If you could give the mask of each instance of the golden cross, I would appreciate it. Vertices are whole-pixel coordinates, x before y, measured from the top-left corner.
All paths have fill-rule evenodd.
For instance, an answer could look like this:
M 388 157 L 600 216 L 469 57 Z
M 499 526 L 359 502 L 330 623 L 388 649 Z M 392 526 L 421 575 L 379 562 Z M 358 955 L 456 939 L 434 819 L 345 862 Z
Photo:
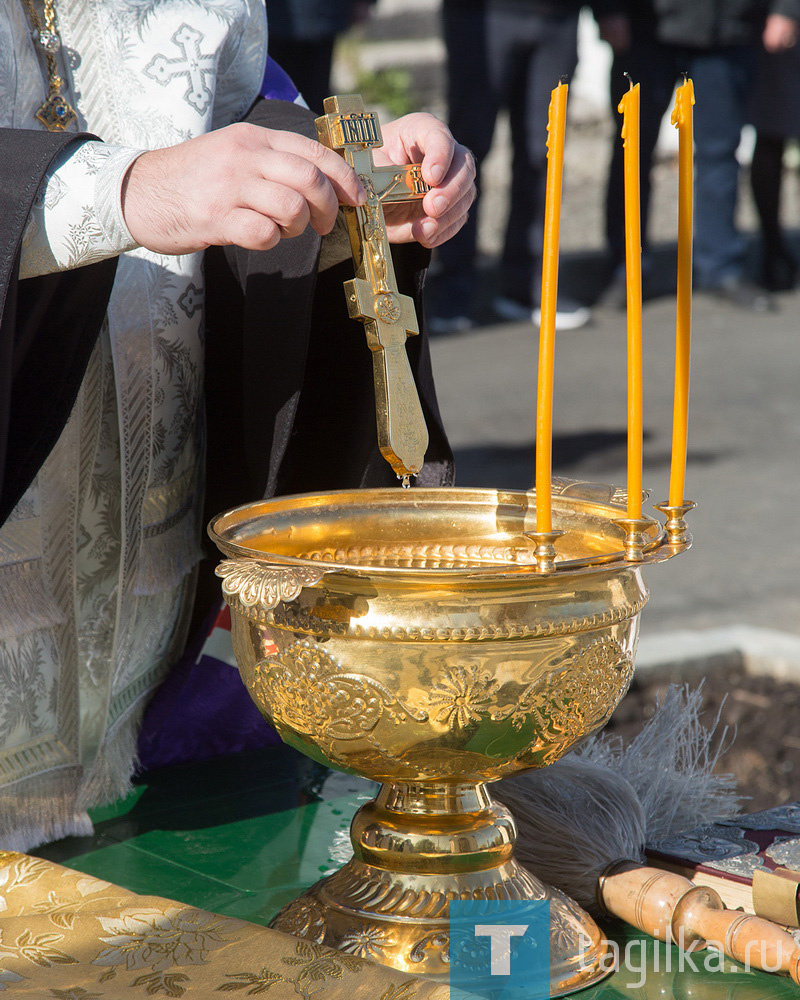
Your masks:
M 324 103 L 325 115 L 315 121 L 320 142 L 341 153 L 358 174 L 367 193 L 367 204 L 357 208 L 344 206 L 357 277 L 344 283 L 350 317 L 364 321 L 368 345 L 372 353 L 378 439 L 381 452 L 399 478 L 406 480 L 420 471 L 428 444 L 428 434 L 417 390 L 405 348 L 406 338 L 419 332 L 413 298 L 399 294 L 384 222 L 383 204 L 420 199 L 430 188 L 422 179 L 419 164 L 384 167 L 374 166 L 371 150 L 382 145 L 379 123 L 374 113 L 366 112 L 360 95 L 328 97 Z

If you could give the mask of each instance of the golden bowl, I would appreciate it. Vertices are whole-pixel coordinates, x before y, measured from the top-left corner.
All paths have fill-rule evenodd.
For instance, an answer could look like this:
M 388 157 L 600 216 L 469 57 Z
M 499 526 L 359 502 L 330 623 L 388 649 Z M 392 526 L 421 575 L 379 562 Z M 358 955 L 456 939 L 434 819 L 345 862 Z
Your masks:
M 670 544 L 657 520 L 643 525 L 643 563 L 625 560 L 624 495 L 609 487 L 560 481 L 553 502 L 554 529 L 561 530 L 555 572 L 540 572 L 535 559 L 533 494 L 473 489 L 358 490 L 287 497 L 250 504 L 216 517 L 209 532 L 227 558 L 217 570 L 231 611 L 234 649 L 244 683 L 258 706 L 286 742 L 322 763 L 382 782 L 377 798 L 360 809 L 352 823 L 353 860 L 283 909 L 273 926 L 415 973 L 446 977 L 448 970 L 448 908 L 451 899 L 551 899 L 551 993 L 561 995 L 599 980 L 604 949 L 598 927 L 576 904 L 545 886 L 513 860 L 514 824 L 506 808 L 492 802 L 485 784 L 517 771 L 551 763 L 605 724 L 631 682 L 640 611 L 648 599 L 641 565 L 674 555 L 689 543 Z

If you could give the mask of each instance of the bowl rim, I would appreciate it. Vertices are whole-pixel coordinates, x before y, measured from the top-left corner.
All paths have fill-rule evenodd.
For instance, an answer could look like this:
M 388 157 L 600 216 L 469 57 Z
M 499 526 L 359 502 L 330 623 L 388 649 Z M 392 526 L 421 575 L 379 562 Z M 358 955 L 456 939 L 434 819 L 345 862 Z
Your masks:
M 476 502 L 513 503 L 512 498 L 520 498 L 516 505 L 535 512 L 535 491 L 512 490 L 478 487 L 415 487 L 407 491 L 396 487 L 332 490 L 293 494 L 254 501 L 225 510 L 211 519 L 207 529 L 209 536 L 226 556 L 290 568 L 314 570 L 322 574 L 339 573 L 396 578 L 412 575 L 416 577 L 458 579 L 534 576 L 543 582 L 560 578 L 569 573 L 606 572 L 624 567 L 633 569 L 643 564 L 626 561 L 623 545 L 624 531 L 619 525 L 614 526 L 619 533 L 620 548 L 598 555 L 558 560 L 554 572 L 542 574 L 533 563 L 495 563 L 480 565 L 443 567 L 383 566 L 339 560 L 321 560 L 270 552 L 227 539 L 219 531 L 221 524 L 241 514 L 296 505 L 309 506 L 328 498 L 333 502 L 346 497 L 390 499 L 395 503 L 414 504 L 440 496 L 474 497 Z M 603 513 L 609 523 L 627 516 L 627 506 L 576 490 L 569 494 L 553 495 L 554 515 L 562 505 L 572 509 L 577 507 Z M 649 540 L 643 552 L 643 563 L 659 562 L 669 558 L 691 546 L 691 537 L 681 544 L 666 544 L 666 532 L 658 519 L 646 517 Z M 586 487 L 606 486 L 586 483 Z

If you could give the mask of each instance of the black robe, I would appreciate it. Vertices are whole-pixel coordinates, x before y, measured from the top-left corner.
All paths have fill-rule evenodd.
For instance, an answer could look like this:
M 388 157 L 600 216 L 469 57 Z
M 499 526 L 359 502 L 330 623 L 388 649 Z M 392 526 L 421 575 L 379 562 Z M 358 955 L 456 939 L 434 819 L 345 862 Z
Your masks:
M 75 401 L 88 360 L 101 326 L 116 270 L 116 259 L 46 276 L 19 280 L 20 250 L 24 229 L 41 183 L 52 162 L 71 143 L 94 136 L 23 130 L 0 129 L 0 525 L 4 522 L 37 473 L 61 433 Z
M 350 260 L 317 274 L 321 238 L 311 229 L 265 252 L 212 248 L 205 259 L 207 460 L 205 512 L 208 518 L 229 507 L 274 494 L 366 486 L 396 485 L 397 479 L 377 448 L 372 363 L 362 324 L 349 319 L 342 282 L 354 274 Z M 58 153 L 80 136 L 0 129 L 0 524 L 4 521 L 34 477 L 66 423 L 103 319 L 117 262 L 113 260 L 54 275 L 18 280 L 20 245 L 25 223 L 43 176 Z M 422 335 L 409 338 L 407 348 L 428 425 L 430 444 L 418 484 L 451 485 L 454 467 L 436 403 L 427 340 Z M 289 102 L 259 100 L 246 118 L 254 123 L 315 136 L 312 113 Z M 392 248 L 400 291 L 413 295 L 421 316 L 421 294 L 429 253 L 416 244 Z M 198 614 L 218 592 L 218 583 L 209 572 L 202 573 Z

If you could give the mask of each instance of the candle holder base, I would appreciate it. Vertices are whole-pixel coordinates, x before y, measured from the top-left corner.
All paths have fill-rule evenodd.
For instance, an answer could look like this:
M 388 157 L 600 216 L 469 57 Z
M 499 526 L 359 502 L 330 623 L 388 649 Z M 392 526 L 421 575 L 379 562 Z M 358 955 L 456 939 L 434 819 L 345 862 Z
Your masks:
M 654 523 L 654 519 L 646 517 L 632 518 L 615 519 L 613 523 L 622 528 L 625 533 L 624 544 L 624 557 L 626 562 L 642 562 L 644 558 L 644 551 L 649 540 L 647 534 L 648 528 Z
M 539 573 L 548 574 L 555 571 L 555 560 L 556 556 L 555 541 L 566 533 L 562 530 L 553 530 L 544 532 L 535 531 L 522 533 L 535 542 L 534 556 L 536 568 Z
M 667 534 L 668 544 L 683 544 L 691 540 L 691 536 L 688 532 L 685 517 L 686 513 L 696 508 L 697 504 L 691 500 L 679 505 L 671 505 L 668 501 L 654 505 L 654 508 L 664 514 L 667 519 L 665 525 L 665 530 Z

